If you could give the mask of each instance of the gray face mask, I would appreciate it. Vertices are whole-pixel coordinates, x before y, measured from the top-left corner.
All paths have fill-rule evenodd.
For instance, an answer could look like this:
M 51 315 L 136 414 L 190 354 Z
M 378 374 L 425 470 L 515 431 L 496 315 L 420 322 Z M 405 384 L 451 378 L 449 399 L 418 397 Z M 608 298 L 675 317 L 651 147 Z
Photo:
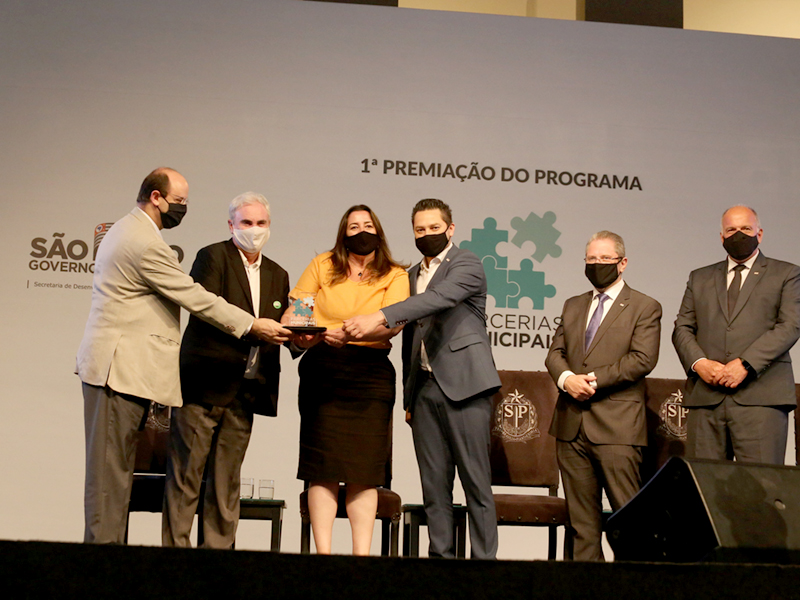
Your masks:
M 253 253 L 260 252 L 263 247 L 268 240 L 270 235 L 270 227 L 253 226 L 245 229 L 233 229 L 232 235 L 235 241 L 237 246 L 246 252 Z

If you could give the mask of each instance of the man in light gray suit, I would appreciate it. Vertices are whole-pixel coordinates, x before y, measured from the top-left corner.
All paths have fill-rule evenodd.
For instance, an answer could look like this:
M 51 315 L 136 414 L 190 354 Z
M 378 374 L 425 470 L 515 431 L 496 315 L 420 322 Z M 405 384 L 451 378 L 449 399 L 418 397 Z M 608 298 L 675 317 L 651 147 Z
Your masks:
M 721 239 L 728 256 L 724 261 L 691 272 L 675 325 L 672 340 L 688 378 L 684 403 L 689 408 L 687 452 L 692 457 L 778 464 L 784 464 L 788 414 L 796 405 L 793 372 L 789 351 L 800 337 L 800 268 L 793 264 L 765 257 L 758 248 L 764 234 L 756 212 L 748 207 L 735 206 L 725 211 L 722 218 Z
M 180 406 L 182 402 L 179 372 L 180 307 L 239 339 L 249 333 L 274 344 L 289 340 L 290 332 L 271 319 L 259 319 L 206 290 L 182 270 L 174 252 L 161 237 L 160 229 L 178 225 L 186 211 L 189 184 L 173 169 L 161 168 L 150 173 L 143 181 L 134 210 L 114 224 L 100 244 L 95 261 L 91 309 L 77 357 L 76 372 L 82 381 L 86 438 L 85 541 L 95 543 L 122 543 L 124 539 L 136 451 L 136 431 L 143 427 L 150 401 L 169 406 Z
M 449 206 L 440 200 L 426 199 L 417 203 L 411 214 L 417 247 L 426 258 L 409 271 L 411 297 L 371 315 L 356 317 L 344 322 L 345 331 L 357 339 L 382 327 L 406 326 L 403 332 L 404 406 L 412 431 L 420 472 L 430 541 L 429 556 L 454 557 L 452 503 L 456 467 L 465 492 L 470 522 L 471 557 L 487 559 L 495 558 L 497 549 L 497 519 L 491 487 L 491 470 L 489 457 L 492 396 L 501 384 L 494 363 L 485 324 L 486 278 L 481 262 L 473 253 L 456 247 L 451 241 L 455 228 Z

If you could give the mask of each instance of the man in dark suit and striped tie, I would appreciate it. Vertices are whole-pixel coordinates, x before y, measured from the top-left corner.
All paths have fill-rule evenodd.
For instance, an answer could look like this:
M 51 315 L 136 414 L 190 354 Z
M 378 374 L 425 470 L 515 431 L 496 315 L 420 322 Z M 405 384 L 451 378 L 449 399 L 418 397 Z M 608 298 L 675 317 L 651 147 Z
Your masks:
M 639 491 L 642 447 L 647 445 L 645 410 L 645 377 L 655 367 L 659 354 L 661 306 L 657 301 L 628 287 L 621 277 L 628 263 L 622 237 L 609 231 L 601 231 L 591 237 L 586 247 L 586 275 L 595 290 L 566 300 L 560 322 L 546 360 L 546 367 L 560 391 L 550 431 L 557 439 L 557 452 L 574 538 L 574 559 L 579 560 L 603 560 L 601 541 L 602 504 L 601 493 L 604 489 L 614 512 Z

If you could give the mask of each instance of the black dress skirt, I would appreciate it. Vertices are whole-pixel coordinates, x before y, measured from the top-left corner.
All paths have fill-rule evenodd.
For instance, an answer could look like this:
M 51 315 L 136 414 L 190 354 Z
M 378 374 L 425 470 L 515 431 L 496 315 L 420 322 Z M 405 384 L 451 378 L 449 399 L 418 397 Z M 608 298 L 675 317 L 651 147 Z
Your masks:
M 395 397 L 395 370 L 388 357 L 390 351 L 349 344 L 337 349 L 321 342 L 307 351 L 300 362 L 299 406 L 301 421 L 298 479 L 309 481 L 341 482 L 365 485 L 388 485 L 390 478 L 391 418 Z

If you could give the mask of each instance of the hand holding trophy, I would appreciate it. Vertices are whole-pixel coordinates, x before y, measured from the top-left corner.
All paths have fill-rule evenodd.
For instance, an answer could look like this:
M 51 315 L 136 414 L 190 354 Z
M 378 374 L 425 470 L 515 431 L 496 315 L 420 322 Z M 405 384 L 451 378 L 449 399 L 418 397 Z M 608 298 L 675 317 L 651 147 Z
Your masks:
M 284 314 L 281 320 L 282 325 L 288 330 L 295 334 L 294 343 L 298 346 L 304 348 L 309 348 L 320 341 L 326 329 L 318 326 L 313 311 L 315 300 L 313 296 L 309 296 L 301 299 L 290 298 L 291 304 Z

